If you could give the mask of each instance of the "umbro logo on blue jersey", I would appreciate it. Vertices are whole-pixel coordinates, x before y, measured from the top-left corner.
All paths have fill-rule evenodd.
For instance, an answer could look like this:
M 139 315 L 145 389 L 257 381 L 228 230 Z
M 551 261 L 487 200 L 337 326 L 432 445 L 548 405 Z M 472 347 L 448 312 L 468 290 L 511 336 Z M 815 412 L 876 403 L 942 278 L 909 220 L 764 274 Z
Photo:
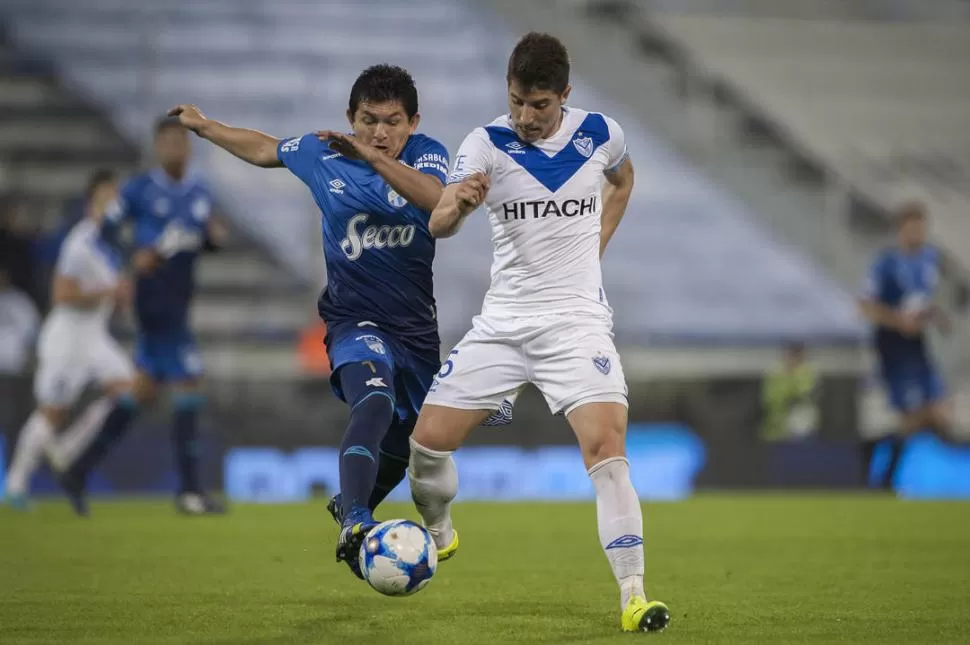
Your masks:
M 343 194 L 343 190 L 346 186 L 345 182 L 344 182 L 337 177 L 329 182 L 330 187 L 330 192 L 338 194 Z
M 526 154 L 523 149 L 525 145 L 517 141 L 513 141 L 506 144 L 506 149 L 509 154 Z
M 324 161 L 330 160 L 342 156 L 341 153 L 334 153 L 323 156 L 321 159 Z

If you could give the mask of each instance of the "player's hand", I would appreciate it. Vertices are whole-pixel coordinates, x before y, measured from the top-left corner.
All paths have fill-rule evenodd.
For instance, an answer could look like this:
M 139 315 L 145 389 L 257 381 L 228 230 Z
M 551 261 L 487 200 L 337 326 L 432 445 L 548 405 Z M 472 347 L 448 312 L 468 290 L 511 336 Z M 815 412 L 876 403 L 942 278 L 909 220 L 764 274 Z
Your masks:
M 208 222 L 206 231 L 208 244 L 215 249 L 219 249 L 225 246 L 229 237 L 229 229 L 225 222 L 220 218 L 216 217 L 212 217 Z
M 466 215 L 477 208 L 483 202 L 490 187 L 490 179 L 484 174 L 479 172 L 473 174 L 462 181 L 459 185 L 456 194 L 458 209 L 462 216 Z
M 902 335 L 911 337 L 919 335 L 923 330 L 926 321 L 925 317 L 915 313 L 902 312 L 898 316 L 896 328 Z
M 192 104 L 180 104 L 169 110 L 167 114 L 171 117 L 177 117 L 181 125 L 199 135 L 201 130 L 208 120 L 198 107 Z
M 137 272 L 141 274 L 151 274 L 161 264 L 162 260 L 161 256 L 151 248 L 144 248 L 136 251 L 133 257 L 133 264 Z
M 335 131 L 322 130 L 314 132 L 318 139 L 328 144 L 330 149 L 352 160 L 363 161 L 369 164 L 375 163 L 383 153 L 376 147 L 362 143 L 355 136 Z

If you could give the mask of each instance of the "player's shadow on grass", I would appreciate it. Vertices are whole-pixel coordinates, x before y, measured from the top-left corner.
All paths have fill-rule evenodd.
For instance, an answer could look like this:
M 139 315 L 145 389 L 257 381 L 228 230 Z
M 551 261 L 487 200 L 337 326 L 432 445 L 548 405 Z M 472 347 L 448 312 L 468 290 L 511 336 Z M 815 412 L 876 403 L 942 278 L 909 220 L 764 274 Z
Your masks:
M 221 638 L 195 641 L 189 645 L 325 645 L 364 641 L 389 642 L 402 645 L 416 644 L 425 645 L 429 642 L 474 643 L 490 643 L 508 642 L 508 633 L 516 633 L 515 645 L 535 642 L 565 644 L 586 642 L 612 635 L 618 628 L 616 614 L 592 609 L 580 602 L 555 601 L 551 602 L 523 603 L 519 600 L 485 599 L 472 605 L 466 602 L 449 611 L 442 611 L 440 606 L 418 606 L 407 599 L 364 599 L 353 597 L 344 599 L 329 598 L 299 603 L 321 610 L 318 618 L 293 620 L 290 624 L 266 625 L 273 630 L 282 629 L 285 633 L 268 636 Z

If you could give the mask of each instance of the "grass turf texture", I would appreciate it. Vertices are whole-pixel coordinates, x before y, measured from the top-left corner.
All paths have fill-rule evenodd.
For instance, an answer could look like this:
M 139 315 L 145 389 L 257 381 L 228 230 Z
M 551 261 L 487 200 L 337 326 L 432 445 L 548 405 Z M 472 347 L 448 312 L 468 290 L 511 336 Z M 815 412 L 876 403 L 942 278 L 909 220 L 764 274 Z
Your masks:
M 50 643 L 96 644 L 299 645 L 347 642 L 402 645 L 547 643 L 602 644 L 657 638 L 673 643 L 967 643 L 967 600 L 970 596 L 970 505 L 955 503 L 912 503 L 881 497 L 707 495 L 685 503 L 645 505 L 648 590 L 671 606 L 672 624 L 664 635 L 620 634 L 617 590 L 597 539 L 593 504 L 459 504 L 454 511 L 463 546 L 454 560 L 442 564 L 426 590 L 407 598 L 382 598 L 333 560 L 336 529 L 321 503 L 296 506 L 237 506 L 224 518 L 183 518 L 162 502 L 95 502 L 91 520 L 74 519 L 63 504 L 48 501 L 25 516 L 0 508 L 0 644 L 15 645 Z M 390 504 L 379 517 L 416 517 L 408 506 Z

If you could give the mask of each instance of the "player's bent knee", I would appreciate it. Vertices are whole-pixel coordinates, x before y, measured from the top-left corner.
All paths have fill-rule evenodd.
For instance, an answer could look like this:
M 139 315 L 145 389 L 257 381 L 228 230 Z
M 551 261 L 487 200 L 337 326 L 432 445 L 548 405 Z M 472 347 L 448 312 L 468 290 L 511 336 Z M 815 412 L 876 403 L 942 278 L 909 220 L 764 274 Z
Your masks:
M 604 430 L 581 442 L 581 451 L 587 468 L 604 461 L 625 456 L 625 443 L 623 434 L 610 430 Z
M 422 407 L 411 438 L 429 449 L 439 451 L 454 451 L 461 445 L 468 434 L 492 413 L 488 410 L 467 410 L 429 404 Z
M 624 456 L 627 415 L 627 408 L 622 404 L 610 402 L 593 402 L 571 408 L 566 417 L 575 432 L 587 468 L 608 459 Z

